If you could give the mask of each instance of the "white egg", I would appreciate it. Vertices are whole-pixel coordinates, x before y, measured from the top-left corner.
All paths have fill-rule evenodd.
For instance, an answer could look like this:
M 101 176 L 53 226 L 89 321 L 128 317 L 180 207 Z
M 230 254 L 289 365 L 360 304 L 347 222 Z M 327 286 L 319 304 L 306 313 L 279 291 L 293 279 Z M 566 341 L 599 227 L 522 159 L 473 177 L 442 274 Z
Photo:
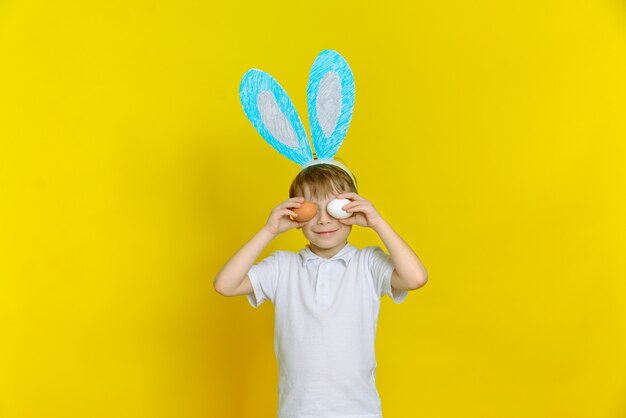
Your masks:
M 352 202 L 348 199 L 333 199 L 328 203 L 327 208 L 328 213 L 335 218 L 340 219 L 344 219 L 349 217 L 353 214 L 342 210 L 342 207 Z

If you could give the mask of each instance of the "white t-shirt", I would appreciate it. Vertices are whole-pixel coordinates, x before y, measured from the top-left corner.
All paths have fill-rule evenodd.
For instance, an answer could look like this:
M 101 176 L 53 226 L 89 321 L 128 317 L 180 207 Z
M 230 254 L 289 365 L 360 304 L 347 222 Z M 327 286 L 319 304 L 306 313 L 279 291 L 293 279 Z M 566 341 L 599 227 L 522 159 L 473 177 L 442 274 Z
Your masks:
M 362 250 L 348 244 L 331 259 L 325 259 L 313 253 L 308 246 L 299 252 L 277 251 L 253 266 L 248 273 L 255 293 L 247 295 L 250 305 L 257 309 L 265 300 L 270 300 L 275 308 L 274 346 L 279 368 L 278 401 L 278 418 L 382 418 L 381 402 L 375 383 L 376 366 L 375 339 L 381 297 L 387 294 L 397 303 L 402 303 L 408 294 L 406 290 L 394 297 L 391 288 L 391 276 L 394 268 L 390 257 L 379 247 L 367 247 Z

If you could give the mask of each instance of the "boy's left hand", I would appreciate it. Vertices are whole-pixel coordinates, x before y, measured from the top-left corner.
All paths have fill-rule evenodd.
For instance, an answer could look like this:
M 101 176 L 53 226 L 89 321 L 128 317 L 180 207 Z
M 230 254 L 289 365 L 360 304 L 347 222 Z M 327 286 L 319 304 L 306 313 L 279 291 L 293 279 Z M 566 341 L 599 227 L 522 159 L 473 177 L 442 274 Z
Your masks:
M 383 220 L 378 212 L 371 202 L 355 193 L 343 193 L 336 196 L 339 199 L 348 199 L 352 201 L 341 208 L 348 213 L 352 213 L 351 217 L 344 219 L 338 219 L 342 224 L 349 225 L 356 225 L 373 228 Z

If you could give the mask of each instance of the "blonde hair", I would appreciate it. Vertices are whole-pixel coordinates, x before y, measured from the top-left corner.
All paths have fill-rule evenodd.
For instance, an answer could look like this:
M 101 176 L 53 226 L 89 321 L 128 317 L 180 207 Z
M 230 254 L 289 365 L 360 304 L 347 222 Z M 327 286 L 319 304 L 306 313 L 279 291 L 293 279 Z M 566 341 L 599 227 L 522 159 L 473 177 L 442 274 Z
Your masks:
M 307 167 L 300 171 L 292 182 L 289 192 L 289 197 L 303 196 L 305 188 L 308 186 L 313 198 L 323 198 L 334 193 L 352 192 L 357 193 L 357 186 L 346 171 L 334 165 L 328 164 L 316 164 Z

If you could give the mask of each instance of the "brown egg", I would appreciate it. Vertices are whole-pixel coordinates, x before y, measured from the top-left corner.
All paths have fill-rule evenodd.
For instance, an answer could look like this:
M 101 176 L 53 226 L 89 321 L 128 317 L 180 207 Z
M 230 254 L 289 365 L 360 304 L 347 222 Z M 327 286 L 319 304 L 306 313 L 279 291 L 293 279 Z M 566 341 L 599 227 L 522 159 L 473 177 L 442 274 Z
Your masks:
M 311 202 L 304 201 L 299 208 L 292 208 L 291 210 L 299 215 L 296 217 L 292 217 L 292 219 L 298 222 L 306 222 L 314 218 L 317 212 L 317 205 Z

